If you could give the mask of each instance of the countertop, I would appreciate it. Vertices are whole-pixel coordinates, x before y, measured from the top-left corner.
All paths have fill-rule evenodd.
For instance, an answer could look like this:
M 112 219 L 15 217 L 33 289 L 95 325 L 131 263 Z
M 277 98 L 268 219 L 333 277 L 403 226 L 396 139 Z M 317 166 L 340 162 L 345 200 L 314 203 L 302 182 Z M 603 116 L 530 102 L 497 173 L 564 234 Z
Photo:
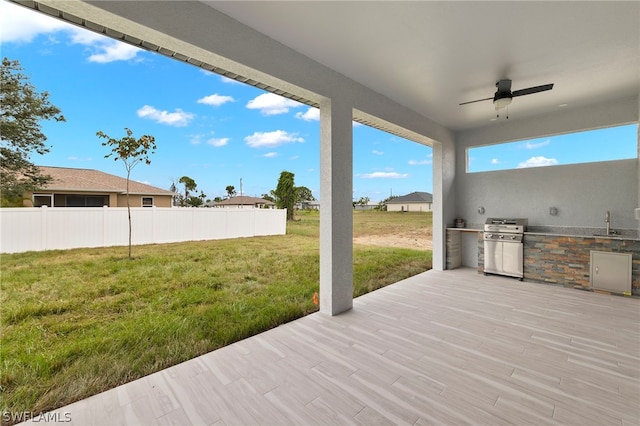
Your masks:
M 604 238 L 620 240 L 640 241 L 640 231 L 633 229 L 615 229 L 618 234 L 608 235 L 604 235 L 605 230 L 598 228 L 564 227 L 529 226 L 528 231 L 524 231 L 524 235 L 539 235 L 565 237 L 584 238 Z M 470 228 L 447 227 L 446 231 L 452 231 L 482 233 L 483 229 L 474 227 Z
M 604 231 L 601 235 L 593 234 L 583 234 L 575 232 L 573 233 L 566 233 L 544 232 L 525 232 L 524 235 L 535 235 L 554 236 L 561 237 L 584 238 L 602 238 L 619 240 L 623 240 L 640 241 L 639 235 L 620 234 L 604 235 Z
M 447 227 L 446 230 L 454 231 L 467 232 L 474 232 L 478 233 L 479 232 L 483 232 L 483 230 L 482 229 L 468 228 L 451 227 Z
M 615 229 L 616 234 L 609 235 L 605 235 L 605 228 L 583 227 L 570 227 L 548 226 L 529 226 L 524 235 L 549 235 L 567 237 L 590 238 L 602 238 L 640 241 L 639 231 L 635 229 Z

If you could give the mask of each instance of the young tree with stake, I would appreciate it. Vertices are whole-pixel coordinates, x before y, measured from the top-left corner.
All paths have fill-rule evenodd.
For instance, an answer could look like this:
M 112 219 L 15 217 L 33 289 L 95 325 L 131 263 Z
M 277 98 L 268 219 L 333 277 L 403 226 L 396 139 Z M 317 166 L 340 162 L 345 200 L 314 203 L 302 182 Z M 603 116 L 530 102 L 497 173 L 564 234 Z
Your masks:
M 128 258 L 132 259 L 131 251 L 132 241 L 132 231 L 131 214 L 129 198 L 129 186 L 131 171 L 138 164 L 142 162 L 148 165 L 152 163 L 150 162 L 149 155 L 155 153 L 156 148 L 155 139 L 152 135 L 144 135 L 137 139 L 133 136 L 133 132 L 129 128 L 125 128 L 126 136 L 120 139 L 111 138 L 102 131 L 96 132 L 99 138 L 107 139 L 107 141 L 102 143 L 102 146 L 108 146 L 112 152 L 104 156 L 107 158 L 113 157 L 115 161 L 122 160 L 127 173 L 126 180 L 126 196 L 129 228 L 128 243 Z

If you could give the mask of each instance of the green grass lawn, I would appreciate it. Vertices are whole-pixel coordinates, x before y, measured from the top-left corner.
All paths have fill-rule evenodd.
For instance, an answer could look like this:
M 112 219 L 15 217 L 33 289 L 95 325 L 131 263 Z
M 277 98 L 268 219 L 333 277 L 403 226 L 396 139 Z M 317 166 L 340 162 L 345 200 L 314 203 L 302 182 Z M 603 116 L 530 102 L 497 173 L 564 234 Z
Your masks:
M 0 361 L 1 410 L 11 412 L 37 412 L 51 410 L 162 369 L 316 311 L 312 295 L 319 290 L 319 216 L 317 212 L 301 212 L 288 227 L 287 235 L 132 247 L 134 260 L 127 259 L 127 247 L 63 250 L 6 255 L 0 255 L 1 269 L 0 315 L 2 327 Z M 404 249 L 356 246 L 354 250 L 354 296 L 363 294 L 431 268 L 431 252 Z M 401 232 L 417 226 L 431 227 L 431 215 L 357 211 L 354 215 L 354 236 L 370 232 Z

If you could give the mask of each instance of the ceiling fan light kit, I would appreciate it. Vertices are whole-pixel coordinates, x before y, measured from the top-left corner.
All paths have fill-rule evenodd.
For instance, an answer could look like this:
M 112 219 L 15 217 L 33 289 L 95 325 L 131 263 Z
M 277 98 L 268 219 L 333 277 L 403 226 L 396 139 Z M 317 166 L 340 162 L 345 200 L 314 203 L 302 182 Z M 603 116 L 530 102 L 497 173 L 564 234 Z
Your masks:
M 504 98 L 494 99 L 494 101 L 493 101 L 496 112 L 497 111 L 508 106 L 512 102 L 512 98 L 510 97 L 502 97 Z

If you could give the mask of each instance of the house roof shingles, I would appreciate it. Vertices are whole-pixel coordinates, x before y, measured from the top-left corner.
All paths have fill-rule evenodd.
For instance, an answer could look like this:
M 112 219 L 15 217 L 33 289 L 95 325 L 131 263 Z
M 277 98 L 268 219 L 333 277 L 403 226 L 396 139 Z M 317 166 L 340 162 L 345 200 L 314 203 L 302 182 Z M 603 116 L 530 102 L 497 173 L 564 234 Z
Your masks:
M 90 169 L 69 168 L 42 166 L 38 166 L 43 175 L 48 175 L 52 177 L 52 180 L 39 190 L 58 191 L 101 192 L 116 193 L 126 194 L 126 189 L 127 179 L 96 170 Z M 129 194 L 158 195 L 166 195 L 170 196 L 175 195 L 173 192 L 135 181 L 130 179 L 129 184 Z
M 414 192 L 409 194 L 402 196 L 394 198 L 388 201 L 387 204 L 393 204 L 414 203 L 433 203 L 433 197 L 431 193 L 423 192 Z
M 274 203 L 265 199 L 247 196 L 237 196 L 217 202 L 216 205 L 254 205 L 258 204 L 263 205 L 274 205 Z

